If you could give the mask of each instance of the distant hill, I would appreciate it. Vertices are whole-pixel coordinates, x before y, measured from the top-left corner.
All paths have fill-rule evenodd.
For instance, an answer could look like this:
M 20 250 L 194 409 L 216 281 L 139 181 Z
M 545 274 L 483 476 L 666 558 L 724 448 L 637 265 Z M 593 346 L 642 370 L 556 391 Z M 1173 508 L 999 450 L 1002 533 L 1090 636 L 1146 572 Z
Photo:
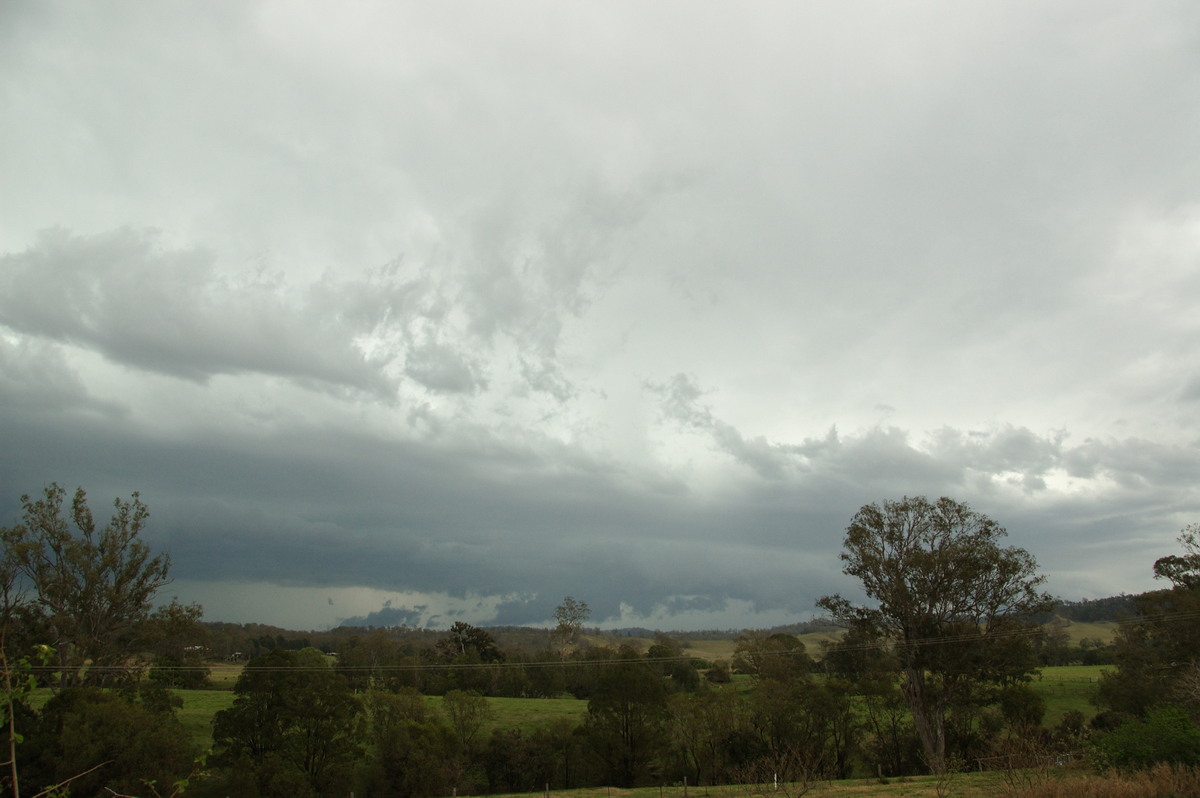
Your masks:
M 237 653 L 245 657 L 253 657 L 273 648 L 301 648 L 309 645 L 328 651 L 337 651 L 349 637 L 381 633 L 414 650 L 430 646 L 445 634 L 445 630 L 412 627 L 404 624 L 346 624 L 326 630 L 296 631 L 267 625 L 206 622 L 214 654 L 223 658 Z M 1110 640 L 1118 622 L 1133 615 L 1137 595 L 1120 594 L 1112 597 L 1059 602 L 1043 622 L 1066 625 L 1072 643 L 1077 645 L 1081 639 Z M 692 631 L 655 630 L 638 626 L 605 631 L 594 627 L 583 631 L 596 642 L 652 641 L 656 634 L 663 633 L 682 644 L 692 655 L 708 657 L 725 656 L 732 652 L 735 639 L 749 629 L 716 629 Z M 502 648 L 531 652 L 552 648 L 551 629 L 542 627 L 494 626 L 482 625 Z M 820 641 L 830 639 L 842 630 L 826 618 L 814 619 L 760 630 L 768 634 L 781 633 L 799 636 L 813 654 L 819 649 Z
M 1134 615 L 1134 603 L 1138 595 L 1119 594 L 1121 595 L 1098 599 L 1086 599 L 1078 601 L 1060 601 L 1052 613 L 1072 621 L 1087 622 L 1115 622 Z

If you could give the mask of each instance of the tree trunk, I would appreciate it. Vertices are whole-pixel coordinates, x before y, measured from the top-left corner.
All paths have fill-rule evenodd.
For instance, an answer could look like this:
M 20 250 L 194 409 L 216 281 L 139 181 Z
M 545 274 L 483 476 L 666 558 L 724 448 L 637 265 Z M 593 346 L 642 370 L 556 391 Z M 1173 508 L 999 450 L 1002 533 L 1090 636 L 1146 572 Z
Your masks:
M 945 740 L 945 722 L 940 707 L 930 707 L 930 698 L 926 688 L 924 672 L 913 668 L 906 668 L 904 672 L 905 676 L 901 687 L 914 721 L 914 726 L 922 745 L 926 760 L 933 774 L 942 776 L 946 771 Z

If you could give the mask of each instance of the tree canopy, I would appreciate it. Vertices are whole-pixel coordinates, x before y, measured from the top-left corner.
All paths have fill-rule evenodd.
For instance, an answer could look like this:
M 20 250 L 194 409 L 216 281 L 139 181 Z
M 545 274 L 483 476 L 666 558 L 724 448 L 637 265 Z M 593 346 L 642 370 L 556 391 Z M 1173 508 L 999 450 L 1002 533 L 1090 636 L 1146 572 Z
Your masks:
M 856 577 L 874 606 L 856 605 L 838 595 L 824 597 L 818 602 L 840 622 L 868 638 L 877 637 L 891 647 L 902 673 L 902 688 L 931 770 L 943 773 L 946 767 L 946 717 L 952 706 L 974 700 L 980 684 L 1001 683 L 1026 677 L 1035 664 L 1028 651 L 1036 627 L 1031 617 L 1048 610 L 1053 599 L 1038 590 L 1042 583 L 1033 556 L 1023 549 L 999 545 L 1006 531 L 988 517 L 948 497 L 931 502 L 923 497 L 866 505 L 857 512 L 848 527 L 841 556 L 846 574 Z
M 37 627 L 42 642 L 56 649 L 63 685 L 105 682 L 113 672 L 120 672 L 150 612 L 152 600 L 160 588 L 169 582 L 170 557 L 164 553 L 154 555 L 141 536 L 150 514 L 136 491 L 129 500 L 115 499 L 113 515 L 106 525 L 98 527 L 82 487 L 76 490 L 68 509 L 64 507 L 67 492 L 56 484 L 49 485 L 40 500 L 22 495 L 23 517 L 20 524 L 0 530 L 6 569 L 14 575 L 15 596 L 7 603 L 10 611 L 23 613 L 26 627 Z

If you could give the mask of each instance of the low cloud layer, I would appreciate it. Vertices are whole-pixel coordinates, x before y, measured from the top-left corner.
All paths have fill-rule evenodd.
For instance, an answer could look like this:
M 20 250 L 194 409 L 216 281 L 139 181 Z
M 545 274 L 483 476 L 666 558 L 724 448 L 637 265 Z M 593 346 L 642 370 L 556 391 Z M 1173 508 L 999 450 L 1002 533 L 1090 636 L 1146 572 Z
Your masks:
M 318 627 L 349 619 L 418 625 L 545 622 L 565 594 L 589 601 L 595 622 L 670 627 L 766 625 L 809 616 L 819 595 L 854 591 L 837 564 L 843 527 L 862 504 L 908 495 L 953 496 L 992 516 L 1039 559 L 1052 590 L 1070 599 L 1151 588 L 1150 565 L 1200 513 L 1200 324 L 1200 158 L 1194 153 L 1198 12 L 1176 4 L 875 4 L 846 7 L 527 3 L 523 13 L 481 4 L 468 15 L 433 6 L 328 10 L 317 4 L 197 3 L 152 10 L 13 2 L 0 13 L 0 115 L 0 360 L 0 520 L 16 518 L 19 496 L 52 482 L 87 488 L 97 506 L 138 489 L 152 509 L 151 541 L 172 551 L 180 597 L 205 603 L 211 618 Z

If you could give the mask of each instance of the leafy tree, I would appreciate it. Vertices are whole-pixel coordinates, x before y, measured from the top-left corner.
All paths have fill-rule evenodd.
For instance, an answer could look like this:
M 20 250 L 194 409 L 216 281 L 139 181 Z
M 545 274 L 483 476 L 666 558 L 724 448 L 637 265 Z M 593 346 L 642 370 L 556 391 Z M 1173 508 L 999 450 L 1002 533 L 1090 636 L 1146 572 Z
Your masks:
M 365 635 L 356 635 L 345 642 L 338 650 L 337 670 L 345 676 L 353 688 L 359 691 L 375 688 L 399 688 L 401 684 L 396 672 L 388 668 L 399 664 L 401 657 L 398 643 L 388 635 L 384 629 L 376 629 Z
M 45 645 L 36 648 L 34 657 L 9 658 L 5 648 L 3 635 L 7 633 L 7 614 L 0 629 L 0 677 L 3 681 L 4 699 L 0 709 L 3 728 L 0 734 L 7 755 L 2 764 L 3 771 L 0 775 L 0 789 L 4 793 L 19 798 L 21 782 L 17 746 L 24 741 L 26 732 L 36 723 L 37 715 L 28 702 L 37 686 L 37 681 L 32 672 L 35 661 L 44 666 L 49 663 L 54 651 Z
M 453 731 L 432 711 L 422 695 L 412 688 L 402 688 L 395 693 L 373 689 L 366 697 L 373 754 L 359 780 L 355 794 L 383 798 L 394 795 L 419 796 L 448 794 L 456 784 L 457 775 L 461 768 L 460 750 L 455 741 Z
M 627 645 L 616 649 L 606 646 L 589 646 L 575 649 L 564 659 L 570 665 L 563 669 L 566 690 L 575 697 L 581 699 L 590 698 L 596 691 L 603 674 L 609 670 L 609 664 L 613 659 L 632 660 L 640 658 L 640 653 Z
M 437 650 L 450 662 L 479 662 L 484 663 L 503 662 L 505 657 L 492 636 L 485 630 L 463 622 L 456 622 L 450 629 L 446 637 L 437 643 Z
M 106 526 L 98 528 L 81 487 L 75 493 L 68 512 L 64 507 L 67 491 L 52 483 L 37 501 L 22 495 L 23 522 L 0 531 L 7 563 L 32 593 L 28 608 L 47 635 L 45 642 L 56 649 L 63 686 L 103 682 L 110 672 L 123 670 L 159 588 L 168 582 L 169 558 L 165 553 L 152 556 L 149 547 L 140 537 L 150 513 L 135 491 L 131 501 L 114 500 L 114 514 Z
M 147 647 L 154 656 L 154 663 L 148 675 L 151 679 L 171 688 L 197 689 L 205 686 L 209 675 L 209 668 L 204 664 L 208 648 L 208 631 L 201 622 L 203 608 L 197 604 L 182 605 L 174 598 L 171 603 L 160 607 L 149 616 L 146 626 Z
M 1121 625 L 1115 643 L 1114 661 L 1118 670 L 1104 673 L 1099 684 L 1098 703 L 1122 714 L 1143 715 L 1154 705 L 1168 697 L 1190 702 L 1191 673 L 1200 657 L 1200 525 L 1194 524 L 1183 529 L 1178 539 L 1185 554 L 1164 556 L 1154 563 L 1154 576 L 1172 583 L 1169 588 L 1140 595 L 1133 599 L 1135 621 Z M 1200 713 L 1200 702 L 1193 707 Z
M 440 683 L 434 692 L 444 693 L 453 689 L 475 690 L 487 694 L 494 694 L 498 674 L 496 668 L 470 667 L 504 662 L 506 657 L 490 634 L 485 630 L 463 622 L 455 622 L 446 636 L 435 645 L 437 659 L 448 665 L 459 667 L 443 668 Z
M 1200 588 L 1200 524 L 1191 524 L 1181 531 L 1178 540 L 1184 550 L 1184 555 L 1169 555 L 1156 560 L 1153 568 L 1155 577 L 1169 581 L 1175 588 L 1195 589 Z
M 590 616 L 590 608 L 586 602 L 577 600 L 571 596 L 566 596 L 561 604 L 556 607 L 554 617 L 557 625 L 553 633 L 554 638 L 558 641 L 561 651 L 565 652 L 567 647 L 576 643 L 583 625 Z
M 782 633 L 767 634 L 760 631 L 749 631 L 737 636 L 733 664 L 739 670 L 749 674 L 758 680 L 788 681 L 806 676 L 812 670 L 813 662 L 806 652 L 803 642 L 793 635 Z
M 1023 549 L 999 545 L 1006 531 L 989 518 L 947 497 L 932 503 L 922 497 L 863 506 L 853 518 L 844 541 L 844 572 L 859 579 L 864 591 L 876 606 L 857 606 L 838 595 L 823 597 L 818 603 L 842 625 L 886 642 L 900 665 L 902 689 L 929 767 L 936 773 L 945 773 L 947 718 L 953 708 L 980 699 L 980 685 L 1024 680 L 1035 666 L 1031 644 L 1037 629 L 1032 617 L 1049 610 L 1053 599 L 1037 590 L 1044 579 L 1037 574 L 1035 558 Z
M 361 751 L 362 727 L 361 707 L 343 677 L 332 669 L 321 652 L 312 648 L 299 651 L 277 649 L 247 664 L 235 686 L 236 697 L 232 706 L 214 716 L 214 740 L 220 752 L 216 763 L 234 767 L 241 759 L 252 764 L 259 791 L 266 795 L 292 795 L 300 794 L 323 795 L 347 775 Z
M 41 788 L 67 782 L 70 795 L 144 794 L 148 789 L 163 788 L 163 794 L 193 771 L 197 753 L 186 730 L 171 710 L 133 701 L 115 692 L 91 687 L 77 687 L 62 691 L 48 702 L 20 754 L 25 761 L 21 778 L 23 783 Z
M 1145 769 L 1159 763 L 1192 766 L 1200 764 L 1200 728 L 1189 719 L 1186 709 L 1177 706 L 1159 705 L 1150 711 L 1145 719 L 1131 718 L 1098 740 L 1094 747 L 1094 757 L 1099 767 L 1123 770 Z
M 668 707 L 669 715 L 668 728 L 677 763 L 676 775 L 688 777 L 690 783 L 695 785 L 727 783 L 733 779 L 735 769 L 744 763 L 748 740 L 752 732 L 748 707 L 740 694 L 731 690 L 715 690 L 691 694 L 675 694 L 670 697 Z
M 476 751 L 476 745 L 479 733 L 487 721 L 493 718 L 495 713 L 487 699 L 475 691 L 452 690 L 443 695 L 442 708 L 450 727 L 454 732 L 460 746 L 470 755 Z
M 821 684 L 810 678 L 784 680 L 763 680 L 748 697 L 751 725 L 757 745 L 756 756 L 748 762 L 751 767 L 742 769 L 749 776 L 775 774 L 782 780 L 806 783 L 820 777 L 846 777 L 850 768 L 850 758 L 856 747 L 860 724 L 851 705 L 851 692 L 846 683 L 832 680 Z
M 521 693 L 509 692 L 504 694 L 515 696 L 523 695 L 527 697 L 558 697 L 567 690 L 566 666 L 548 664 L 559 657 L 558 652 L 548 649 L 541 649 L 528 654 L 519 652 L 515 653 L 510 660 L 517 660 L 527 664 L 520 671 L 520 685 Z
M 700 687 L 700 675 L 694 663 L 683 655 L 684 647 L 681 642 L 662 632 L 655 632 L 654 641 L 649 647 L 645 656 L 648 662 L 653 663 L 662 675 L 670 679 L 670 683 L 675 690 L 694 691 Z
M 1026 730 L 1039 727 L 1045 714 L 1045 702 L 1040 693 L 1027 684 L 1019 683 L 1005 686 L 999 690 L 998 697 L 1000 710 L 1005 720 L 1013 727 L 1020 730 Z
M 594 751 L 606 766 L 608 775 L 618 786 L 633 787 L 651 774 L 654 761 L 665 740 L 664 730 L 667 718 L 667 692 L 660 677 L 645 663 L 622 663 L 607 667 L 600 678 L 595 692 L 589 701 L 585 725 Z

